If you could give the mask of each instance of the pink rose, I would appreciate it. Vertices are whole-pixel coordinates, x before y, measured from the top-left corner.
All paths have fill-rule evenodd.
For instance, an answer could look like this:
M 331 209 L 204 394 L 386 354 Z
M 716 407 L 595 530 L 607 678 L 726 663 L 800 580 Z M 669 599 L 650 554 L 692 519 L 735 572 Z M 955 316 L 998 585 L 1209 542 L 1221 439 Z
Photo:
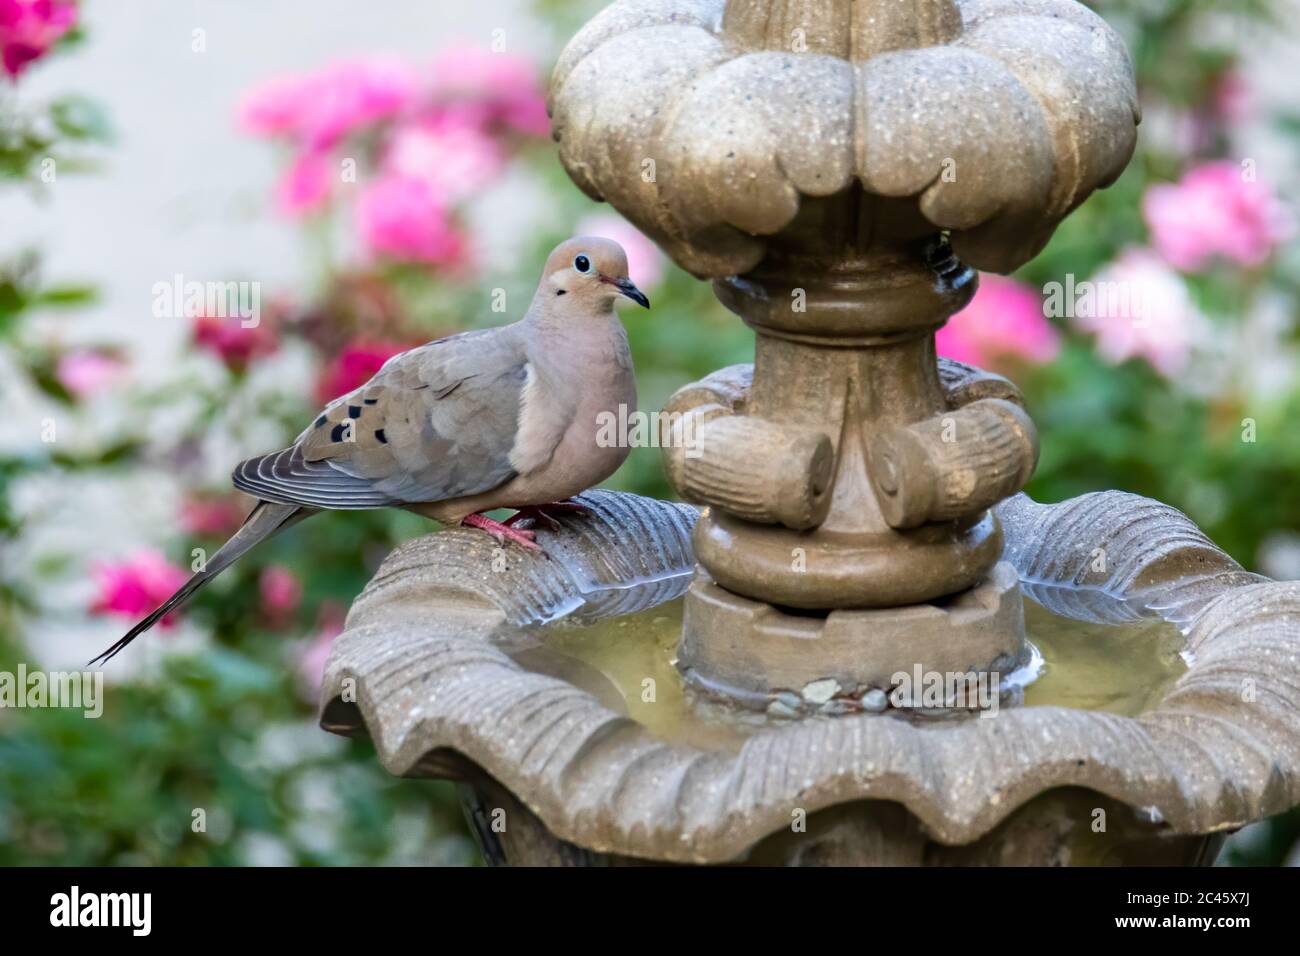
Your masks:
M 418 78 L 414 70 L 402 63 L 384 59 L 338 62 L 314 73 L 275 78 L 246 96 L 239 110 L 240 123 L 245 130 L 255 135 L 291 138 L 306 150 L 326 150 L 355 130 L 398 114 L 418 91 Z
M 325 668 L 334 639 L 342 632 L 346 615 L 342 607 L 336 603 L 330 602 L 321 606 L 318 617 L 316 634 L 308 640 L 298 653 L 297 666 L 300 686 L 304 699 L 311 703 L 316 703 L 323 680 Z
M 75 23 L 77 16 L 76 5 L 65 0 L 0 0 L 0 64 L 9 76 L 16 79 L 28 65 L 45 54 Z
M 98 584 L 98 595 L 91 610 L 101 614 L 112 614 L 135 618 L 153 610 L 173 594 L 187 579 L 185 572 L 170 563 L 157 550 L 143 550 L 123 563 L 105 563 L 97 565 L 91 570 Z M 172 615 L 168 615 L 161 623 L 163 627 L 170 626 Z
M 302 116 L 309 109 L 307 93 L 308 81 L 306 77 L 297 75 L 286 75 L 272 78 L 245 94 L 237 109 L 238 124 L 245 132 L 255 136 L 270 137 L 294 137 L 302 125 Z
M 937 332 L 936 345 L 940 355 L 983 368 L 996 369 L 1005 358 L 1036 364 L 1052 361 L 1060 351 L 1060 336 L 1044 315 L 1041 298 L 1033 289 L 1013 279 L 992 274 L 981 274 L 977 293 L 968 306 L 955 315 Z
M 658 247 L 635 227 L 620 216 L 612 213 L 597 213 L 586 217 L 577 225 L 575 234 L 600 236 L 614 240 L 622 246 L 627 254 L 630 278 L 643 290 L 652 289 L 662 281 L 666 270 L 666 259 Z
M 1265 184 L 1245 179 L 1244 170 L 1233 161 L 1211 162 L 1189 170 L 1178 183 L 1152 186 L 1143 198 L 1142 209 L 1156 249 L 1168 262 L 1182 271 L 1198 272 L 1218 257 L 1250 268 L 1263 264 L 1278 246 L 1295 235 L 1295 222 L 1291 213 Z
M 243 371 L 253 358 L 273 353 L 278 347 L 277 335 L 264 320 L 253 326 L 246 328 L 238 317 L 217 317 L 201 316 L 194 321 L 193 340 L 197 346 L 214 354 L 232 371 Z
M 358 342 L 349 345 L 324 369 L 317 383 L 316 394 L 317 400 L 323 405 L 342 395 L 347 394 L 366 382 L 377 372 L 389 358 L 411 347 L 391 342 Z
M 466 112 L 452 109 L 399 127 L 391 137 L 383 161 L 384 173 L 403 179 L 417 180 L 429 186 L 434 195 L 448 202 L 457 202 L 483 189 L 499 174 L 505 163 L 505 156 L 501 147 Z
M 259 593 L 263 611 L 273 620 L 283 620 L 298 608 L 301 602 L 303 589 L 298 577 L 290 570 L 282 566 L 274 565 L 264 568 L 259 577 Z
M 1211 110 L 1218 120 L 1228 125 L 1239 126 L 1250 122 L 1258 111 L 1255 94 L 1243 73 L 1236 69 L 1226 71 L 1217 78 L 1211 92 Z
M 549 135 L 550 125 L 536 67 L 526 59 L 488 51 L 476 46 L 465 45 L 444 51 L 434 64 L 432 94 L 437 101 L 459 103 L 472 109 L 473 115 L 486 125 L 498 125 L 526 135 L 542 137 Z
M 246 504 L 248 499 L 233 494 L 199 494 L 188 498 L 181 507 L 180 523 L 189 534 L 207 537 L 227 537 L 241 526 L 248 511 Z
M 382 176 L 367 187 L 358 200 L 356 214 L 361 239 L 372 254 L 434 265 L 455 266 L 464 264 L 466 253 L 465 239 L 453 224 L 448 204 L 428 183 L 410 176 L 390 174 Z
M 1182 278 L 1149 248 L 1129 248 L 1089 280 L 1095 291 L 1092 307 L 1074 318 L 1075 327 L 1096 335 L 1097 352 L 1110 363 L 1118 364 L 1131 358 L 1142 358 L 1168 379 L 1186 368 L 1191 353 L 1193 340 L 1203 321 Z
M 125 365 L 121 360 L 107 353 L 91 349 L 81 349 L 67 352 L 58 359 L 54 374 L 58 382 L 73 396 L 83 400 L 101 391 L 121 378 L 125 371 Z
M 329 197 L 336 170 L 334 160 L 326 153 L 315 150 L 306 150 L 296 157 L 279 182 L 276 194 L 276 206 L 280 213 L 291 218 L 315 211 L 321 207 Z

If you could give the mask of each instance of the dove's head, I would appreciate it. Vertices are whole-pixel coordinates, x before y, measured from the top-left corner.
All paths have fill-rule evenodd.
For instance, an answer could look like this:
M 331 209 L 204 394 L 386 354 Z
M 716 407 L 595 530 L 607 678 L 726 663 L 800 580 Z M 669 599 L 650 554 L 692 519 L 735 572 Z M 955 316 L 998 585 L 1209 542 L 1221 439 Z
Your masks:
M 628 275 L 627 256 L 618 243 L 606 238 L 590 236 L 580 236 L 565 241 L 555 248 L 548 258 L 543 271 L 541 294 L 562 307 L 590 308 L 599 311 L 608 311 L 619 297 L 625 297 L 649 309 L 649 300 L 635 285 Z

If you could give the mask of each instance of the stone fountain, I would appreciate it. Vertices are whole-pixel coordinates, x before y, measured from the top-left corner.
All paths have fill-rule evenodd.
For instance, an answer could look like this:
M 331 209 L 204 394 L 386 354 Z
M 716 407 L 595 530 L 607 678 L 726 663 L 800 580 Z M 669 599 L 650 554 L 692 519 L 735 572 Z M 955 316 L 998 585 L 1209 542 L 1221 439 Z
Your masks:
M 1120 40 L 1100 18 L 1072 0 L 620 0 L 572 39 L 553 75 L 551 109 L 562 162 L 580 188 L 629 217 L 756 332 L 755 360 L 684 387 L 668 403 L 675 432 L 664 463 L 685 505 L 597 491 L 584 497 L 592 513 L 538 533 L 548 557 L 500 551 L 475 531 L 447 530 L 398 548 L 355 604 L 326 671 L 322 724 L 331 731 L 370 734 L 393 773 L 455 778 L 489 861 L 570 864 L 627 862 L 933 863 L 1198 862 L 1212 859 L 1218 835 L 1300 801 L 1300 587 L 1247 574 L 1174 509 L 1115 491 L 1042 506 L 1019 494 L 1037 463 L 1038 436 L 1018 390 L 1005 378 L 935 357 L 934 332 L 975 293 L 978 269 L 1007 272 L 1037 254 L 1063 216 L 1122 172 L 1134 149 L 1138 116 L 1131 64 Z M 1058 675 L 1081 643 L 1138 628 L 1122 655 L 1173 640 L 1167 673 L 1153 674 L 1128 712 L 1035 691 L 1044 641 L 1062 655 Z M 997 686 L 992 717 L 947 694 L 931 701 L 901 690 L 899 674 L 956 675 Z M 1117 655 L 1103 685 L 1139 668 Z

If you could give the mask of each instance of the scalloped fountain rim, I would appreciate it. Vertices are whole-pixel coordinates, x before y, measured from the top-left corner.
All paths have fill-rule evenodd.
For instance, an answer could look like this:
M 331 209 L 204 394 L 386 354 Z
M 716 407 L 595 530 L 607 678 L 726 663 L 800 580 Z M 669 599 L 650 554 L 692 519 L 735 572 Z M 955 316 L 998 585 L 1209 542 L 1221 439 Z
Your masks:
M 1300 582 L 1277 582 L 1246 572 L 1174 508 L 1135 495 L 1105 491 L 1046 506 L 1019 494 L 998 507 L 1007 542 L 1004 557 L 1018 569 L 1025 591 L 1056 614 L 1112 624 L 1154 613 L 1184 630 L 1191 664 L 1155 709 L 1135 717 L 1054 707 L 1005 709 L 997 719 L 926 726 L 870 715 L 796 721 L 760 732 L 733 755 L 666 743 L 573 685 L 521 668 L 491 642 L 496 631 L 567 612 L 577 621 L 630 613 L 681 594 L 693 565 L 689 537 L 696 513 L 690 506 L 606 491 L 584 494 L 591 516 L 563 520 L 561 531 L 538 533 L 550 557 L 502 551 L 477 531 L 449 530 L 419 538 L 393 551 L 355 604 L 329 658 L 322 693 L 322 727 L 340 733 L 370 732 L 384 767 L 398 776 L 454 776 L 476 767 L 495 778 L 531 809 L 557 837 L 596 851 L 697 864 L 729 861 L 789 823 L 791 807 L 815 810 L 866 799 L 898 801 L 919 818 L 934 839 L 949 845 L 975 841 L 1036 795 L 1065 786 L 1091 789 L 1145 811 L 1181 834 L 1227 831 L 1300 802 Z M 355 687 L 355 705 L 341 701 L 345 686 Z

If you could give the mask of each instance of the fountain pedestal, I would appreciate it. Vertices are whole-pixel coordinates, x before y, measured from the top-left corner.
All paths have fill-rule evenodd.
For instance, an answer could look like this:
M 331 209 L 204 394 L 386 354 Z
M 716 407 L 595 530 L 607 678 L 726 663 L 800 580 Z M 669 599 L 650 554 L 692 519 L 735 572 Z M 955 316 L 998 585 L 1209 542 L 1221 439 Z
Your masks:
M 1024 655 L 1018 588 L 1011 574 L 993 574 L 1003 543 L 991 506 L 1024 487 L 1037 461 L 1036 429 L 1015 395 L 950 397 L 941 379 L 933 334 L 974 295 L 978 274 L 960 258 L 1004 272 L 1035 253 L 1067 210 L 1119 173 L 1132 151 L 1135 118 L 1131 71 L 1119 42 L 1102 21 L 1070 2 L 958 3 L 953 0 L 720 0 L 683 3 L 623 0 L 594 19 L 564 51 L 552 87 L 552 112 L 562 161 L 581 187 L 615 205 L 693 273 L 713 280 L 718 298 L 756 332 L 755 361 L 743 409 L 698 382 L 669 402 L 691 444 L 668 451 L 668 476 L 683 498 L 709 507 L 693 535 L 701 572 L 689 596 L 679 663 L 700 684 L 723 692 L 786 688 L 825 658 L 823 676 L 866 689 L 922 654 L 927 669 L 987 672 L 1020 662 Z M 1069 94 L 1105 69 L 1116 74 L 1091 92 L 1088 110 Z M 636 45 L 638 65 L 613 90 L 605 81 Z
M 677 392 L 666 407 L 682 432 L 694 427 L 693 442 L 678 441 L 667 450 L 668 474 L 689 499 L 714 503 L 696 526 L 693 541 L 701 567 L 689 592 L 678 663 L 692 684 L 717 694 L 764 706 L 773 691 L 832 678 L 849 698 L 892 687 L 892 675 L 919 665 L 928 672 L 1007 675 L 1026 661 L 1021 595 L 1013 568 L 996 564 L 1004 542 L 995 516 L 984 509 L 964 518 L 921 524 L 929 508 L 969 508 L 971 500 L 995 502 L 1007 486 L 1024 481 L 1036 457 L 1036 441 L 1018 389 L 1004 378 L 934 357 L 931 330 L 924 331 L 915 374 L 863 376 L 856 352 L 846 347 L 824 350 L 824 363 L 849 370 L 830 390 L 848 397 L 828 404 L 811 400 L 795 405 L 810 420 L 787 432 L 804 449 L 825 447 L 824 465 L 804 469 L 780 438 L 758 444 L 769 427 L 752 395 L 760 376 L 750 368 L 726 369 Z M 776 501 L 779 488 L 824 475 L 826 519 L 816 528 L 797 532 L 788 516 L 781 525 L 765 525 L 736 517 L 718 507 L 706 488 L 722 488 L 730 501 L 758 501 L 762 492 L 736 495 L 725 461 L 764 462 L 739 472 L 754 488 L 766 480 Z M 793 362 L 785 373 L 768 375 L 777 395 L 817 392 L 826 382 Z M 917 413 L 917 401 L 882 402 L 879 390 L 887 384 L 902 392 L 907 377 L 924 398 L 922 427 L 892 424 Z M 872 391 L 880 422 L 868 428 L 857 390 Z M 941 489 L 943 471 L 928 466 L 928 449 L 951 466 L 954 490 Z M 891 350 L 867 345 L 861 350 L 876 359 Z M 721 476 L 711 486 L 697 476 L 700 471 Z M 827 416 L 844 416 L 833 428 L 824 424 Z M 818 614 L 799 613 L 795 608 L 826 609 Z M 986 416 L 996 424 L 977 427 Z

